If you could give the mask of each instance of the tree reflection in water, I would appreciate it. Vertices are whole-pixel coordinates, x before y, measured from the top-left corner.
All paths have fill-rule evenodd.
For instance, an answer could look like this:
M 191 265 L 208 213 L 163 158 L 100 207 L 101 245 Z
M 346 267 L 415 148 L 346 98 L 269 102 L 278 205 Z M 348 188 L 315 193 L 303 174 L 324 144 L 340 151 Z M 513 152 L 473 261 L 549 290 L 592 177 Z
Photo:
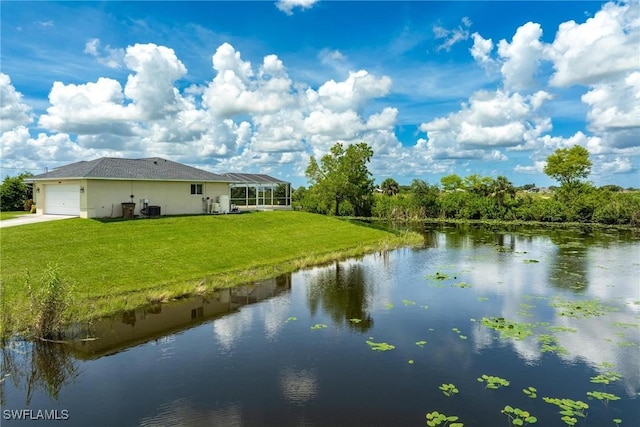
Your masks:
M 366 282 L 363 268 L 361 264 L 343 265 L 337 260 L 333 268 L 321 271 L 318 275 L 310 280 L 308 295 L 308 304 L 311 315 L 315 315 L 320 308 L 330 316 L 335 325 L 347 325 L 351 328 L 360 332 L 365 332 L 373 326 L 373 319 L 369 312 L 369 303 L 371 299 L 371 286 Z M 359 318 L 360 322 L 350 320 Z
M 6 381 L 12 381 L 15 387 L 24 389 L 26 393 L 25 404 L 29 406 L 34 391 L 41 390 L 56 400 L 63 387 L 76 379 L 80 373 L 75 360 L 68 351 L 66 344 L 40 341 L 29 341 L 3 340 L 1 344 L 1 358 L 2 366 L 0 366 L 0 405 L 4 406 L 4 385 Z

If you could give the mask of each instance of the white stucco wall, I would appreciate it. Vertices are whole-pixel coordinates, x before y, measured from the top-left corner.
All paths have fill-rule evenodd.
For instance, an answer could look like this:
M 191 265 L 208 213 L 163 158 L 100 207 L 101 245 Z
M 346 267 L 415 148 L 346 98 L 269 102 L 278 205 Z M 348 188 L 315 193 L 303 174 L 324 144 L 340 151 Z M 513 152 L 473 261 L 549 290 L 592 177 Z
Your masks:
M 178 182 L 156 181 L 127 181 L 105 180 L 88 180 L 85 192 L 87 196 L 86 213 L 88 218 L 113 217 L 122 217 L 122 210 L 121 203 L 131 201 L 130 195 L 134 195 L 132 202 L 136 203 L 134 214 L 140 215 L 140 199 L 147 198 L 150 206 L 160 206 L 162 215 L 195 214 L 203 213 L 203 198 L 216 198 L 221 195 L 229 195 L 229 185 L 224 183 Z M 203 184 L 203 195 L 191 195 L 191 184 Z
M 79 184 L 85 189 L 80 195 L 80 218 L 97 218 L 122 217 L 122 202 L 131 202 L 130 194 L 134 196 L 132 201 L 136 204 L 134 214 L 139 216 L 141 207 L 139 199 L 144 198 L 149 199 L 149 206 L 160 206 L 162 215 L 197 214 L 203 213 L 203 198 L 217 199 L 219 195 L 229 195 L 229 183 L 213 183 L 170 181 L 102 180 L 63 180 L 59 181 L 36 181 L 34 185 L 40 187 L 40 192 L 36 194 L 37 214 L 44 214 L 45 198 L 45 186 L 61 184 Z M 191 184 L 203 184 L 203 195 L 191 195 Z

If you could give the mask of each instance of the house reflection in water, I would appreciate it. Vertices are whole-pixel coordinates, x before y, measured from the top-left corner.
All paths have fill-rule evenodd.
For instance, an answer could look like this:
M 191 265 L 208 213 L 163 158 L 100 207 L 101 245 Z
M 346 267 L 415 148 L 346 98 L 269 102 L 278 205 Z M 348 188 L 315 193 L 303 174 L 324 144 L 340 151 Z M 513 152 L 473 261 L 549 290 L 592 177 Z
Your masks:
M 92 337 L 89 339 L 74 339 L 69 348 L 78 359 L 94 359 L 119 352 L 131 347 L 181 331 L 236 311 L 243 306 L 259 302 L 291 290 L 291 275 L 287 274 L 275 278 L 227 289 L 223 289 L 207 294 L 163 304 L 156 304 L 125 312 L 120 315 L 98 320 L 88 327 L 78 325 L 68 332 L 75 337 Z

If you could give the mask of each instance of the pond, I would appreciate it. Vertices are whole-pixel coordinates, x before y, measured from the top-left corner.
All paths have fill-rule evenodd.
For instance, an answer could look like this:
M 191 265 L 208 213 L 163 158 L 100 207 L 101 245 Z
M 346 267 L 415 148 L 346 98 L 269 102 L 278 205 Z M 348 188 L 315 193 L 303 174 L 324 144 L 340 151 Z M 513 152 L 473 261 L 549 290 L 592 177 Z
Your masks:
M 2 425 L 43 425 L 41 418 L 60 418 L 59 425 L 96 426 L 396 426 L 445 425 L 434 412 L 455 418 L 465 426 L 527 425 L 554 426 L 640 426 L 640 237 L 630 231 L 578 229 L 562 230 L 426 225 L 424 248 L 397 250 L 334 263 L 207 296 L 137 310 L 78 329 L 71 345 L 49 345 L 12 342 L 3 348 Z

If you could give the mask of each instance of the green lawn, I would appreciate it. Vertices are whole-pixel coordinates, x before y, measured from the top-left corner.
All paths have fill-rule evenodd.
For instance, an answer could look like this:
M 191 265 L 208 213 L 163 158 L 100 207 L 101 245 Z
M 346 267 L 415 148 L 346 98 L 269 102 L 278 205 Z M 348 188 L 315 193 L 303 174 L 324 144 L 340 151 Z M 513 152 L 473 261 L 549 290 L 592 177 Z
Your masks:
M 0 212 L 0 221 L 9 219 L 13 218 L 17 216 L 26 215 L 30 213 L 26 211 L 7 211 L 5 212 Z
M 104 222 L 78 218 L 0 229 L 1 245 L 0 249 L 1 273 L 5 308 L 25 307 L 28 302 L 25 281 L 28 271 L 34 284 L 48 263 L 55 264 L 62 279 L 72 285 L 79 319 L 134 307 L 147 302 L 245 282 L 275 275 L 342 256 L 357 255 L 382 248 L 420 243 L 420 237 L 414 234 L 401 236 L 391 232 L 362 224 L 314 214 L 289 211 L 275 211 L 221 216 L 191 216 Z

